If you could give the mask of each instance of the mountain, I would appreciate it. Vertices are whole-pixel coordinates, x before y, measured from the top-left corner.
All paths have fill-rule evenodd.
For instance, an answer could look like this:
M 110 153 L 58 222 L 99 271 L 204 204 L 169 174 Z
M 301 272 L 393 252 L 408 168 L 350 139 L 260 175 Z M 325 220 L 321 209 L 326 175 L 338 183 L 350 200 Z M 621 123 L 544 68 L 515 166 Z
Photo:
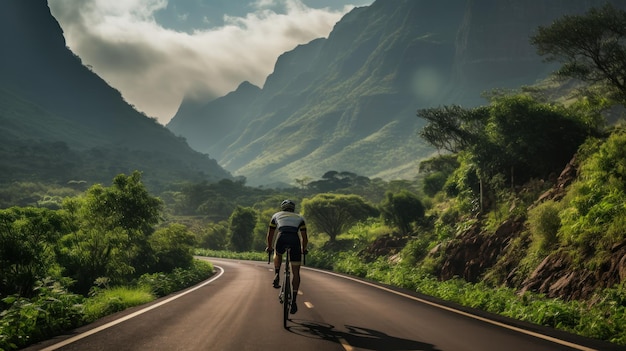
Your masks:
M 604 4 L 605 0 L 453 0 L 449 1 L 377 0 L 371 6 L 356 8 L 341 19 L 327 38 L 321 38 L 300 46 L 280 56 L 262 88 L 254 89 L 247 82 L 228 95 L 209 102 L 185 102 L 167 126 L 173 132 L 186 138 L 192 147 L 217 159 L 222 166 L 236 175 L 246 176 L 249 184 L 267 184 L 277 181 L 293 183 L 296 178 L 310 177 L 316 180 L 328 170 L 347 171 L 370 177 L 411 179 L 416 176 L 419 161 L 435 152 L 416 135 L 425 123 L 416 116 L 417 109 L 454 104 L 470 107 L 485 104 L 481 94 L 494 89 L 508 89 L 533 84 L 547 77 L 557 67 L 543 62 L 529 42 L 529 37 L 536 28 L 566 14 L 582 13 L 592 6 Z M 612 1 L 619 8 L 625 7 L 624 2 Z
M 135 170 L 143 171 L 146 184 L 161 187 L 176 181 L 217 180 L 233 176 L 206 155 L 192 149 L 185 141 L 154 120 L 138 112 L 123 99 L 120 93 L 82 64 L 79 58 L 67 48 L 61 27 L 52 16 L 45 0 L 7 0 L 0 3 L 0 89 L 0 168 L 0 183 L 19 181 L 38 181 L 64 183 L 70 180 L 84 180 L 88 182 L 108 182 L 119 173 L 129 173 Z

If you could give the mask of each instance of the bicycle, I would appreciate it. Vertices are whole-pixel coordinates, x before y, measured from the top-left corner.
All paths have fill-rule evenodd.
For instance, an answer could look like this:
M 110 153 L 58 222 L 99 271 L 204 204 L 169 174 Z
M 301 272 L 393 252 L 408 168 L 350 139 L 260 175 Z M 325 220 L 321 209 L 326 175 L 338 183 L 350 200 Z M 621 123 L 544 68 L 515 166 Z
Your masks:
M 289 320 L 289 315 L 290 311 L 293 301 L 293 292 L 291 284 L 291 263 L 290 254 L 291 248 L 287 245 L 285 254 L 286 258 L 285 263 L 285 267 L 283 277 L 283 283 L 280 290 L 279 295 L 279 302 L 283 307 L 283 327 L 287 330 L 287 323 Z M 268 253 L 268 265 L 270 262 L 270 258 L 273 250 Z M 303 264 L 305 261 L 305 253 L 303 253 Z

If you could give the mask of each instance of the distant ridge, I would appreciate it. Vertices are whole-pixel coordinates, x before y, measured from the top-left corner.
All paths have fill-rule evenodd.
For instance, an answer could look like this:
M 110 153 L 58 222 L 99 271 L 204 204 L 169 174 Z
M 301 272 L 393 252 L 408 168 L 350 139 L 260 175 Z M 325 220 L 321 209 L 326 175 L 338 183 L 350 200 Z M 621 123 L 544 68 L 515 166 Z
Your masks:
M 543 62 L 527 39 L 536 28 L 566 14 L 582 13 L 594 5 L 603 5 L 605 0 L 480 0 L 421 1 L 409 0 L 379 0 L 368 6 L 353 9 L 337 23 L 327 39 L 317 39 L 281 55 L 261 91 L 245 92 L 240 88 L 224 97 L 216 99 L 193 111 L 181 109 L 166 126 L 174 132 L 186 138 L 195 149 L 208 153 L 233 174 L 246 176 L 250 184 L 268 184 L 279 181 L 294 184 L 294 179 L 306 177 L 318 178 L 330 170 L 354 172 L 361 175 L 389 179 L 411 179 L 416 176 L 419 161 L 435 152 L 416 136 L 424 123 L 415 116 L 418 109 L 456 103 L 468 107 L 487 103 L 480 94 L 493 89 L 510 89 L 533 84 L 547 77 L 556 67 Z M 616 7 L 625 8 L 626 2 L 613 0 Z
M 0 181 L 32 180 L 63 183 L 71 179 L 82 179 L 92 182 L 110 181 L 118 172 L 143 171 L 146 182 L 156 187 L 165 186 L 168 182 L 215 180 L 233 177 L 206 155 L 192 149 L 180 138 L 152 119 L 138 112 L 123 99 L 120 93 L 91 71 L 66 47 L 61 28 L 50 12 L 46 0 L 5 0 L 0 3 L 0 113 L 1 134 L 0 146 L 4 147 L 2 164 L 3 172 Z M 17 156 L 17 145 L 35 145 L 51 142 L 68 147 L 57 156 L 72 166 L 62 174 L 50 172 L 49 167 L 43 167 L 40 157 L 46 157 L 46 147 L 40 152 L 30 152 Z

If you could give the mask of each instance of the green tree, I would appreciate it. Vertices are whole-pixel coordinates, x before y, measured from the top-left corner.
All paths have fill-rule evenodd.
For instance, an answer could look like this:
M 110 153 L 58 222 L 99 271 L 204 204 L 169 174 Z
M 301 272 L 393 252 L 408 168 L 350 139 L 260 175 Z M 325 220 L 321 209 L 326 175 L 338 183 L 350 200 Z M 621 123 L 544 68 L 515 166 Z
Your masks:
M 489 117 L 489 109 L 486 107 L 480 107 L 471 109 L 467 109 L 457 105 L 451 105 L 434 108 L 422 109 L 417 112 L 418 117 L 425 119 L 427 122 L 426 126 L 420 131 L 419 135 L 431 145 L 439 150 L 444 150 L 454 153 L 464 150 L 479 143 L 484 137 L 484 128 Z
M 14 207 L 4 210 L 0 210 L 0 296 L 15 294 L 25 297 L 32 297 L 36 281 L 43 279 L 49 275 L 53 275 L 53 271 L 57 266 L 53 248 L 58 240 L 67 230 L 63 216 L 55 211 L 37 208 L 22 208 Z
M 135 171 L 131 176 L 120 175 L 116 176 L 111 187 L 107 187 L 97 184 L 88 189 L 82 197 L 67 199 L 63 205 L 71 224 L 71 233 L 64 236 L 61 240 L 58 249 L 59 260 L 68 273 L 76 282 L 75 288 L 77 292 L 84 294 L 88 292 L 93 282 L 100 277 L 107 277 L 115 283 L 125 282 L 128 278 L 151 271 L 155 260 L 148 240 L 153 231 L 153 225 L 158 224 L 161 207 L 161 201 L 148 193 L 141 181 L 141 174 Z
M 251 249 L 253 244 L 253 234 L 256 223 L 256 212 L 253 208 L 237 206 L 229 218 L 230 244 L 233 250 L 241 252 L 242 251 L 247 251 Z
M 590 9 L 586 14 L 565 16 L 555 21 L 551 25 L 539 27 L 537 33 L 531 37 L 531 43 L 536 46 L 538 53 L 543 56 L 549 61 L 559 61 L 564 64 L 557 73 L 559 76 L 576 78 L 594 85 L 602 84 L 608 87 L 614 98 L 622 104 L 626 104 L 626 11 L 618 9 L 608 3 L 602 7 Z
M 423 205 L 419 198 L 414 194 L 405 190 L 398 193 L 387 192 L 386 198 L 381 205 L 381 212 L 382 216 L 385 221 L 394 225 L 400 230 L 402 234 L 407 234 L 411 232 L 413 224 L 424 217 L 425 210 Z
M 489 106 L 465 110 L 459 107 L 432 108 L 418 111 L 418 116 L 425 118 L 428 122 L 420 134 L 429 143 L 435 147 L 455 153 L 462 151 L 469 152 L 473 161 L 478 167 L 478 174 L 485 178 L 490 178 L 499 174 L 505 175 L 510 185 L 521 184 L 534 177 L 543 179 L 553 172 L 559 172 L 573 155 L 576 150 L 589 135 L 596 131 L 598 125 L 588 125 L 594 120 L 582 115 L 587 112 L 554 104 L 541 103 L 528 96 L 521 95 L 499 96 L 493 98 Z
M 200 247 L 205 248 L 216 250 L 226 250 L 229 241 L 228 236 L 228 224 L 225 220 L 217 223 L 209 223 L 201 232 L 201 234 L 198 240 Z
M 559 173 L 572 157 L 578 148 L 595 128 L 584 124 L 580 111 L 567 108 L 561 105 L 541 103 L 528 96 L 522 95 L 500 97 L 491 102 L 488 122 L 485 127 L 486 139 L 470 148 L 482 172 L 489 177 L 499 174 L 507 175 L 511 185 L 522 184 L 531 178 L 544 178 L 553 173 Z
M 459 166 L 459 162 L 456 155 L 450 154 L 443 155 L 440 155 L 424 161 L 420 162 L 419 171 L 426 174 L 423 180 L 423 184 L 422 189 L 425 194 L 432 197 L 438 192 L 442 190 L 448 178 Z
M 354 195 L 324 194 L 318 194 L 312 198 L 302 200 L 303 215 L 306 217 L 307 225 L 310 225 L 319 232 L 324 233 L 329 236 L 330 241 L 335 241 L 337 236 L 351 227 L 358 222 L 379 215 L 378 211 L 371 205 L 364 201 L 362 197 Z
M 170 272 L 175 268 L 189 268 L 193 261 L 193 250 L 195 246 L 195 237 L 183 224 L 172 224 L 167 227 L 157 230 L 150 238 L 150 242 L 157 260 L 155 271 L 162 272 Z
M 277 210 L 269 208 L 262 210 L 259 214 L 254 231 L 253 248 L 256 251 L 260 251 L 264 250 L 267 244 L 266 240 L 268 228 L 269 223 L 272 216 Z

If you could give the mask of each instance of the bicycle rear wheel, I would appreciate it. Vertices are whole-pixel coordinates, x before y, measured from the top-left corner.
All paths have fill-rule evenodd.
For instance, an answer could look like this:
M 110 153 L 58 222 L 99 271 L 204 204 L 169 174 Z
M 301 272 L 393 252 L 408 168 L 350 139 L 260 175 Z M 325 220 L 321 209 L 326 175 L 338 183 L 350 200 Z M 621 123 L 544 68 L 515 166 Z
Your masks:
M 288 274 L 285 278 L 285 281 L 283 285 L 285 290 L 284 290 L 283 313 L 283 326 L 286 330 L 287 326 L 287 323 L 291 306 L 292 298 L 291 293 L 292 295 L 291 288 L 291 284 Z

